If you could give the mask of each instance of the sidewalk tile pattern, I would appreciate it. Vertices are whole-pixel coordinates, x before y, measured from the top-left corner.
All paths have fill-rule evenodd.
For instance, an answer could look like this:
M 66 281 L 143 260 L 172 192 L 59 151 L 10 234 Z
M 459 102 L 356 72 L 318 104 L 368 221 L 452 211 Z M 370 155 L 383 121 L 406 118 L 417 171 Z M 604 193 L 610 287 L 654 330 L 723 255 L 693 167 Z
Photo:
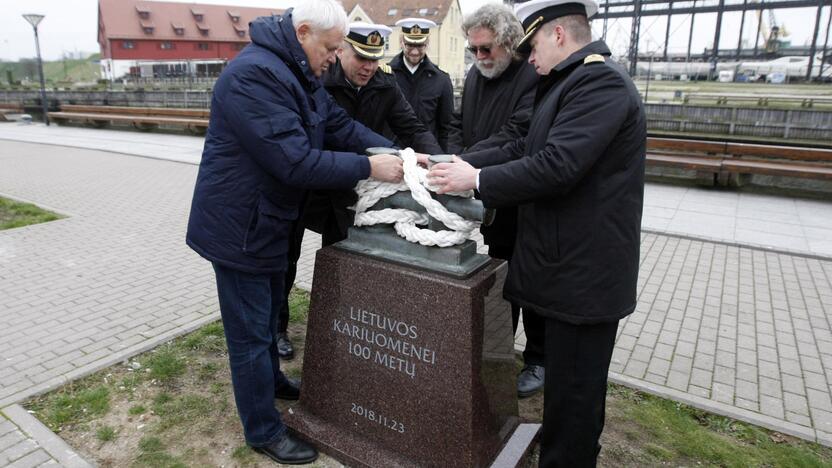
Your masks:
M 56 461 L 32 439 L 25 434 L 13 423 L 0 413 L 0 467 L 29 468 L 37 467 L 56 466 L 58 465 Z

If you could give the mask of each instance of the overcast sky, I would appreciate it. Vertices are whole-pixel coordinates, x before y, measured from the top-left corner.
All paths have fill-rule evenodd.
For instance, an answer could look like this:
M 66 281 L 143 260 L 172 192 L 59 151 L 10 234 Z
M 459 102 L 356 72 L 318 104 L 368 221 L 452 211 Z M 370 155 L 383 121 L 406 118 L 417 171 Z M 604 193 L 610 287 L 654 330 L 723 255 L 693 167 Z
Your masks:
M 0 60 L 17 60 L 23 57 L 35 57 L 35 50 L 32 27 L 20 16 L 25 13 L 38 13 L 46 16 L 39 27 L 40 40 L 44 59 L 55 60 L 69 54 L 98 52 L 97 37 L 97 0 L 0 0 L 3 12 L 0 16 Z M 809 44 L 814 25 L 816 8 L 776 10 L 777 23 L 784 26 L 791 34 L 788 39 L 795 45 Z M 659 51 L 663 48 L 666 17 L 647 17 L 642 20 L 642 32 L 640 48 Z M 693 52 L 699 52 L 712 44 L 715 25 L 715 14 L 697 15 L 694 24 Z M 609 21 L 607 41 L 615 53 L 625 53 L 629 41 L 630 22 L 627 18 Z M 669 51 L 685 52 L 690 24 L 690 15 L 673 16 Z M 737 44 L 740 19 L 740 12 L 724 15 L 720 48 L 735 48 Z M 293 5 L 297 0 L 202 0 L 198 2 L 183 0 L 173 0 L 188 3 L 207 3 L 284 8 Z M 746 14 L 744 37 L 749 47 L 753 47 L 757 21 L 755 13 Z M 459 0 L 464 13 L 469 13 L 481 5 L 495 0 Z M 822 47 L 826 32 L 826 22 L 831 8 L 827 7 L 823 11 L 818 47 Z M 602 20 L 593 21 L 593 29 L 600 35 Z

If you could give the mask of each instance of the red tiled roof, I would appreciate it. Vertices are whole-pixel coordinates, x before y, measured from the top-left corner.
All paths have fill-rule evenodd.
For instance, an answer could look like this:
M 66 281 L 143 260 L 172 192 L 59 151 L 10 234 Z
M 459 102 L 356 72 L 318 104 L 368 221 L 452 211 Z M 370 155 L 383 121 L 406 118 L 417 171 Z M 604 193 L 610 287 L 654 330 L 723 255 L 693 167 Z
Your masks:
M 451 4 L 458 0 L 343 0 L 343 6 L 349 14 L 358 3 L 368 15 L 373 22 L 392 26 L 400 19 L 411 17 L 423 18 L 441 24 L 448 13 Z
M 135 39 L 216 41 L 249 42 L 248 34 L 239 35 L 239 31 L 247 31 L 249 22 L 258 17 L 283 13 L 280 9 L 246 7 L 140 0 L 99 0 L 99 19 L 104 28 L 106 39 Z M 154 26 L 152 34 L 145 34 L 143 24 Z M 175 29 L 181 27 L 185 30 L 183 35 L 177 35 Z M 196 22 L 195 15 L 202 15 L 202 22 Z M 139 16 L 143 11 L 146 18 Z M 240 19 L 236 22 L 232 21 L 235 17 Z

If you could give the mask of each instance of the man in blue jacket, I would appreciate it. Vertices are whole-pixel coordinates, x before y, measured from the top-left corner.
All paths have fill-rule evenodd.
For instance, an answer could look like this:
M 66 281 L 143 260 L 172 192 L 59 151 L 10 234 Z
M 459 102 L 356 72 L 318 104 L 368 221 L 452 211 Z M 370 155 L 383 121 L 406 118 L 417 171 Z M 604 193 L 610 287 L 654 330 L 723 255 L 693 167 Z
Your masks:
M 309 0 L 279 16 L 258 18 L 249 25 L 252 42 L 227 67 L 214 87 L 210 122 L 194 193 L 187 234 L 187 245 L 213 264 L 228 349 L 234 393 L 247 444 L 278 462 L 294 464 L 309 463 L 318 458 L 316 449 L 289 434 L 274 404 L 274 398 L 298 399 L 300 384 L 287 378 L 280 370 L 275 338 L 277 314 L 283 295 L 289 237 L 308 189 L 350 189 L 360 180 L 370 177 L 393 182 L 402 179 L 401 161 L 393 155 L 366 157 L 359 153 L 372 146 L 389 146 L 393 143 L 352 120 L 332 99 L 321 84 L 320 77 L 334 61 L 347 29 L 347 16 L 337 0 Z M 322 148 L 338 148 L 346 152 L 326 151 Z

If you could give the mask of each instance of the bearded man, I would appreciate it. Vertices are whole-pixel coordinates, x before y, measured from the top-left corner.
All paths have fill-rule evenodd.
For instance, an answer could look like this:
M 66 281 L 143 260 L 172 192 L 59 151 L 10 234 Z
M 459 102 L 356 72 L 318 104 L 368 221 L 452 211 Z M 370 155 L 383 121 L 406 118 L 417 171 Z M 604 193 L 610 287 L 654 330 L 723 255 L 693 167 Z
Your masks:
M 509 7 L 501 4 L 487 4 L 464 18 L 462 28 L 468 43 L 467 50 L 475 57 L 474 65 L 467 74 L 459 112 L 454 114 L 449 139 L 449 152 L 459 154 L 476 151 L 499 147 L 524 136 L 529 124 L 538 77 L 533 67 L 516 54 L 517 46 L 523 36 L 522 26 Z M 528 397 L 542 390 L 545 378 L 544 353 L 545 321 L 529 307 L 522 308 L 526 345 L 523 354 L 524 366 L 517 380 L 517 391 L 520 398 Z M 481 227 L 481 231 L 490 256 L 510 261 L 514 250 L 517 225 L 517 207 L 509 206 L 498 209 L 493 225 Z M 515 333 L 518 326 L 521 308 L 512 302 L 512 316 Z

